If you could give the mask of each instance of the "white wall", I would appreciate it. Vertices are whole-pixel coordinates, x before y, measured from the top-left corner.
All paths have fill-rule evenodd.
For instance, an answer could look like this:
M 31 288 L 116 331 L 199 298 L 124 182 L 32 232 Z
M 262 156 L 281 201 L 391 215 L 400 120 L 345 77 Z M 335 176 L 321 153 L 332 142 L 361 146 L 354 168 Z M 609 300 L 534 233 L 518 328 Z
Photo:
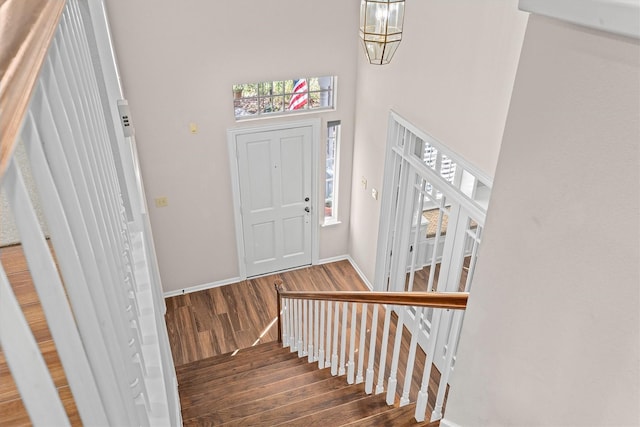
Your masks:
M 226 130 L 238 126 L 251 126 L 295 119 L 273 119 L 236 123 L 233 114 L 231 84 L 292 78 L 302 75 L 338 75 L 337 111 L 307 116 L 323 118 L 323 127 L 327 120 L 342 120 L 342 161 L 340 197 L 340 224 L 320 230 L 320 259 L 347 254 L 349 224 L 350 172 L 354 129 L 353 120 L 357 47 L 358 3 L 341 0 L 306 1 L 292 0 L 252 1 L 248 0 L 220 1 L 199 0 L 161 1 L 120 0 L 107 3 L 124 90 L 130 102 L 151 219 L 164 289 L 168 291 L 235 278 L 238 274 Z M 169 207 L 155 208 L 153 198 L 168 196 Z M 200 127 L 197 135 L 189 134 L 189 122 L 195 122 Z
M 357 82 L 356 119 L 357 126 L 355 137 L 350 243 L 349 252 L 371 282 L 373 282 L 380 204 L 371 197 L 371 188 L 380 189 L 382 183 L 387 125 L 389 110 L 393 109 L 416 126 L 430 134 L 489 175 L 493 177 L 528 14 L 517 11 L 517 0 L 454 1 L 446 0 L 407 0 L 403 39 L 391 63 L 385 66 L 376 66 L 367 64 L 363 54 L 359 55 Z M 368 180 L 367 190 L 363 189 L 360 183 L 363 176 Z
M 484 238 L 462 334 L 445 420 L 464 426 L 543 426 L 623 426 L 640 425 L 640 275 L 638 267 L 640 259 L 640 47 L 638 41 L 585 29 L 548 18 L 530 16 L 497 168 Z

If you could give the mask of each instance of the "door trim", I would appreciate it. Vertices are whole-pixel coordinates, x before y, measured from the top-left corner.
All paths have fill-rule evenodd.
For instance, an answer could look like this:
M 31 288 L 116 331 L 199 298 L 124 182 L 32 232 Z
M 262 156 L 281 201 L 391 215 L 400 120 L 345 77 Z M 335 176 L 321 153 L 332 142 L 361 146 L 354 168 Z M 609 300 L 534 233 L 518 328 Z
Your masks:
M 311 127 L 312 138 L 312 150 L 311 191 L 311 251 L 311 263 L 316 266 L 319 262 L 319 215 L 317 207 L 324 205 L 318 200 L 319 194 L 318 168 L 319 156 L 319 146 L 321 119 L 309 119 L 263 126 L 232 128 L 227 130 L 227 140 L 232 190 L 234 218 L 239 274 L 240 280 L 247 279 L 246 267 L 241 208 L 239 173 L 237 159 L 237 137 L 241 135 L 298 128 Z

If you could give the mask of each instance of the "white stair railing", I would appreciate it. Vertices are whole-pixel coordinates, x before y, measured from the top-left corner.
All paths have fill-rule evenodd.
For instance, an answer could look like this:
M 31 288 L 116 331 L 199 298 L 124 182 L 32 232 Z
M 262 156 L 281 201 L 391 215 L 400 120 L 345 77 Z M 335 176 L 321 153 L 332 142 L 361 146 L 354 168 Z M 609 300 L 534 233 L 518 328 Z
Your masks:
M 16 99 L 27 108 L 25 113 L 5 121 L 0 119 L 1 131 L 0 189 L 7 197 L 34 284 L 83 424 L 132 426 L 181 425 L 180 410 L 175 375 L 164 318 L 164 305 L 156 258 L 135 155 L 134 140 L 113 124 L 119 122 L 116 103 L 121 94 L 111 49 L 104 7 L 101 0 L 37 1 L 23 7 L 14 2 L 6 4 L 14 19 L 30 7 L 26 14 L 39 17 L 31 22 L 35 34 L 48 14 L 56 14 L 48 43 L 31 47 L 47 53 L 42 59 L 24 68 L 40 70 L 36 81 L 20 90 L 13 85 L 21 84 L 12 63 L 0 81 L 0 106 L 4 108 Z M 34 425 L 69 425 L 69 421 L 42 356 L 5 274 L 4 266 L 0 265 L 0 344 L 25 406 Z M 24 182 L 25 175 L 32 175 L 37 197 L 49 231 L 55 258 L 51 251 Z M 11 154 L 18 143 L 25 145 L 26 164 L 20 165 Z M 16 134 L 18 121 L 22 129 Z
M 429 384 L 437 338 L 437 333 L 442 313 L 445 309 L 465 309 L 468 293 L 459 292 L 453 293 L 419 292 L 411 293 L 381 292 L 305 292 L 284 290 L 280 281 L 276 285 L 280 305 L 280 327 L 284 330 L 282 344 L 293 349 L 293 343 L 302 339 L 298 334 L 309 332 L 308 342 L 326 342 L 326 362 L 319 362 L 319 368 L 331 367 L 331 375 L 345 375 L 348 384 L 365 382 L 365 392 L 370 395 L 373 391 L 373 382 L 376 370 L 378 370 L 378 382 L 374 394 L 384 393 L 386 380 L 386 403 L 393 406 L 399 397 L 399 407 L 410 403 L 412 387 L 417 387 L 412 382 L 416 361 L 418 342 L 417 334 L 406 337 L 409 332 L 403 325 L 403 317 L 408 315 L 406 310 L 397 310 L 399 316 L 393 315 L 396 322 L 392 321 L 392 312 L 395 306 L 414 306 L 416 315 L 411 321 L 415 324 L 414 331 L 418 330 L 422 321 L 423 307 L 433 307 L 435 311 L 433 321 L 434 333 L 429 342 L 422 374 L 422 381 L 418 390 L 413 390 L 417 395 L 415 417 L 420 423 L 426 419 Z M 430 421 L 442 419 L 444 399 L 453 361 L 454 351 L 447 355 L 447 369 L 442 373 Z M 453 328 L 448 341 L 448 348 L 455 348 L 464 311 L 456 310 L 454 314 Z M 308 305 L 321 310 L 313 316 L 299 317 L 295 315 L 296 307 Z M 401 359 L 405 361 L 404 382 L 399 394 L 397 389 L 398 371 Z M 392 322 L 395 326 L 395 332 L 391 354 L 387 353 Z M 380 309 L 384 311 L 385 320 L 382 328 L 377 327 Z M 408 353 L 402 352 L 404 339 L 410 340 Z M 365 353 L 367 353 L 366 379 L 363 378 Z M 358 353 L 357 376 L 355 372 L 355 353 Z M 376 342 L 381 339 L 381 350 L 376 352 Z M 316 356 L 309 349 L 309 362 Z M 368 331 L 370 335 L 368 346 L 365 338 Z M 327 318 L 326 330 L 321 326 Z M 390 359 L 390 371 L 385 369 Z M 345 357 L 348 353 L 348 357 L 345 370 Z

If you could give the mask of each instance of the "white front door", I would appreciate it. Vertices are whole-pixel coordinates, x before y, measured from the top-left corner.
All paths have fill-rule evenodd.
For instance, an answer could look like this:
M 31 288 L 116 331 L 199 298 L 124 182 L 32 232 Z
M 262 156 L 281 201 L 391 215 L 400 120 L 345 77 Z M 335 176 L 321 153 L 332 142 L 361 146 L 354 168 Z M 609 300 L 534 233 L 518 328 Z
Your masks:
M 312 203 L 314 199 L 312 181 L 312 126 L 253 132 L 235 135 L 241 221 L 242 240 L 246 277 L 312 264 Z

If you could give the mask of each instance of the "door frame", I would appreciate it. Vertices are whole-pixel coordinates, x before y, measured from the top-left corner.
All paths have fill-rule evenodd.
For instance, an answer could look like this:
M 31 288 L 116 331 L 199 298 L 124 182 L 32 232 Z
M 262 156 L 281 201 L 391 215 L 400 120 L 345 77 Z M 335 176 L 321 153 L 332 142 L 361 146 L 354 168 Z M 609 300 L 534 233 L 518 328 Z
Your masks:
M 279 123 L 277 124 L 233 128 L 227 129 L 227 140 L 232 189 L 233 207 L 239 274 L 240 281 L 247 279 L 246 267 L 246 253 L 245 249 L 241 209 L 240 186 L 238 163 L 237 136 L 243 135 L 297 128 L 311 127 L 311 133 L 312 154 L 311 187 L 311 265 L 317 265 L 319 261 L 319 215 L 317 207 L 324 205 L 318 200 L 319 194 L 319 181 L 318 177 L 319 147 L 321 120 L 320 118 Z

